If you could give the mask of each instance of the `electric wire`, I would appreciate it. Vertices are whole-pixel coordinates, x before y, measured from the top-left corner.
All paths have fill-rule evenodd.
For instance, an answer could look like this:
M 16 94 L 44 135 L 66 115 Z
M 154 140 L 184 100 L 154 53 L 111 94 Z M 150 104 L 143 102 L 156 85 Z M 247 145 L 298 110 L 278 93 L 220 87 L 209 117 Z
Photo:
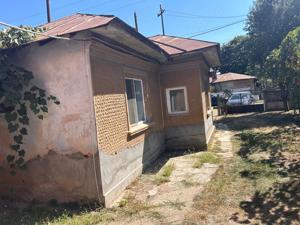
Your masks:
M 246 19 L 241 20 L 237 21 L 224 25 L 209 29 L 210 30 L 203 31 L 190 36 L 187 38 L 191 38 L 203 35 L 209 33 L 219 30 L 226 28 L 230 26 L 232 26 L 246 21 Z

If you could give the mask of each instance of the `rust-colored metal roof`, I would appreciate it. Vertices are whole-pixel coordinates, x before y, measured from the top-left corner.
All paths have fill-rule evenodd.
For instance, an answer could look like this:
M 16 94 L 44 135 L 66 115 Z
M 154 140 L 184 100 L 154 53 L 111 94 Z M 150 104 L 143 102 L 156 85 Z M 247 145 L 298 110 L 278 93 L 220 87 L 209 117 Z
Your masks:
M 81 14 L 77 13 L 77 14 L 61 18 L 61 19 L 51 22 L 41 26 L 47 30 L 43 34 L 54 36 L 58 36 L 85 30 L 94 28 L 107 25 L 110 22 L 117 17 L 113 16 L 92 15 L 90 14 Z
M 255 76 L 251 76 L 243 74 L 233 73 L 226 73 L 224 74 L 218 75 L 216 80 L 215 80 L 211 83 L 218 83 L 230 81 L 239 80 L 243 80 L 256 79 L 256 77 Z
M 218 45 L 218 43 L 204 41 L 200 40 L 185 38 L 172 36 L 160 35 L 156 35 L 148 38 L 154 42 L 154 43 L 158 45 L 163 49 L 169 54 L 171 55 L 185 53 L 198 50 L 209 47 Z
M 219 44 L 217 43 L 185 38 L 170 36 L 165 36 L 159 35 L 148 38 L 139 33 L 123 21 L 112 15 L 98 15 L 77 13 L 40 26 L 40 27 L 45 28 L 44 36 L 40 35 L 37 39 L 27 44 L 52 38 L 55 36 L 61 36 L 87 30 L 92 30 L 96 33 L 106 38 L 111 39 L 125 46 L 130 45 L 133 50 L 137 48 L 146 45 L 148 49 L 143 49 L 142 53 L 147 53 L 154 55 L 153 59 L 158 57 L 162 61 L 169 58 L 170 55 L 176 55 L 184 53 L 187 53 L 214 46 L 219 46 Z M 135 43 L 126 41 L 125 40 L 130 37 L 134 36 L 136 39 Z M 116 40 L 119 34 L 124 36 L 124 32 L 128 35 L 124 38 L 120 38 L 120 40 Z M 208 59 L 219 56 L 213 56 L 209 57 L 212 54 L 208 54 Z M 219 65 L 219 61 L 214 64 Z M 120 32 L 117 35 L 116 32 Z M 136 45 L 138 42 L 138 47 Z

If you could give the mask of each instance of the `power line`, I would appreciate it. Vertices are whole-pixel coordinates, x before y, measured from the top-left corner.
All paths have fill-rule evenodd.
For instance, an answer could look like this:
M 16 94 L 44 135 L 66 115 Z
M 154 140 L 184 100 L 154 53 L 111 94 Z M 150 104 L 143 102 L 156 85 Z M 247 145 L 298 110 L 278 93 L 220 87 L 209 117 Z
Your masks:
M 141 3 L 141 2 L 145 0 L 137 0 L 137 1 L 130 3 L 127 4 L 117 8 L 113 9 L 109 11 L 107 11 L 104 13 L 108 12 L 107 13 L 120 10 L 121 9 L 126 8 L 133 5 Z
M 95 5 L 89 7 L 83 8 L 76 10 L 76 12 L 83 11 L 96 8 L 105 4 L 112 2 L 111 0 L 105 0 L 107 1 L 102 1 L 102 2 Z M 104 12 L 105 13 L 107 13 L 119 10 L 130 6 L 133 5 L 137 4 L 143 1 L 144 0 L 139 0 L 134 2 L 126 4 L 120 7 Z M 81 0 L 82 1 L 77 1 L 63 5 L 59 7 L 54 8 L 53 10 L 60 10 L 67 7 L 77 4 L 83 1 Z M 21 20 L 25 20 L 41 15 L 45 14 L 43 13 L 37 13 L 22 19 L 17 20 L 19 21 Z
M 69 38 L 64 37 L 54 36 L 45 34 L 41 32 L 38 32 L 23 28 L 16 26 L 6 23 L 0 21 L 0 25 L 1 25 L 15 29 L 30 33 L 37 35 L 44 36 L 50 38 L 58 39 L 63 40 L 74 40 Z
M 112 2 L 111 0 L 106 0 L 108 1 L 104 1 L 95 5 L 84 8 L 78 9 L 77 12 L 82 11 L 83 11 L 96 8 L 97 7 L 107 3 Z
M 238 21 L 232 23 L 217 27 L 210 29 L 206 31 L 201 32 L 194 35 L 187 37 L 190 38 L 191 38 L 202 35 L 212 32 L 222 29 L 223 29 L 230 26 L 246 21 L 246 19 Z
M 181 15 L 166 13 L 165 15 L 170 17 L 174 17 L 188 19 L 230 19 L 235 18 L 246 17 L 246 15 L 244 16 L 231 16 L 233 17 L 229 16 L 228 17 L 214 16 L 189 16 Z
M 54 7 L 53 10 L 60 10 L 67 7 L 78 4 L 78 3 L 82 3 L 82 0 L 80 0 L 78 1 L 73 2 L 66 4 L 62 5 L 58 7 Z M 36 13 L 31 15 L 27 17 L 24 17 L 13 21 L 11 22 L 15 22 L 27 20 L 32 18 L 35 17 L 42 15 L 44 15 L 44 13 L 40 12 L 38 13 Z
M 167 13 L 166 15 L 177 17 L 188 18 L 192 18 L 196 19 L 198 18 L 215 19 L 225 19 L 236 18 L 245 17 L 248 15 L 241 15 L 225 16 L 218 16 L 202 15 L 192 14 L 184 12 L 177 11 L 171 10 L 167 10 L 167 12 L 171 12 L 171 14 Z

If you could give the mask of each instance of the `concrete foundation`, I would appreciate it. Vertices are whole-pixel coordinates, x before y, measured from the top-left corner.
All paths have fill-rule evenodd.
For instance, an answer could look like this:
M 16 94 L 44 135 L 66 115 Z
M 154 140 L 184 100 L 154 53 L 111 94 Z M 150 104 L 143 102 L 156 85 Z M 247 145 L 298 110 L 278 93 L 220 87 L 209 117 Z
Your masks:
M 163 133 L 153 133 L 146 137 L 144 141 L 137 144 L 133 146 L 123 150 L 114 155 L 108 154 L 100 150 L 100 163 L 102 182 L 102 187 L 104 199 L 104 203 L 106 207 L 110 207 L 118 197 L 124 189 L 142 173 L 143 168 L 153 162 L 164 149 L 164 137 Z
M 195 125 L 190 125 L 174 127 L 170 127 L 165 129 L 166 148 L 169 149 L 180 149 L 195 148 L 199 149 L 200 148 L 205 148 L 206 144 L 205 127 L 201 124 L 197 124 Z

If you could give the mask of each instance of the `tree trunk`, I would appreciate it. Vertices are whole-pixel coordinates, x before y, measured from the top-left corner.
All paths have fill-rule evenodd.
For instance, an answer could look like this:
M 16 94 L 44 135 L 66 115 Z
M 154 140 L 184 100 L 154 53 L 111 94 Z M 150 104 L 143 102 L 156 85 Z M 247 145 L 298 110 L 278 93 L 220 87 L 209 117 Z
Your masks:
M 285 111 L 289 111 L 289 91 L 285 85 L 280 85 L 281 95 L 282 100 L 284 105 L 284 109 Z

